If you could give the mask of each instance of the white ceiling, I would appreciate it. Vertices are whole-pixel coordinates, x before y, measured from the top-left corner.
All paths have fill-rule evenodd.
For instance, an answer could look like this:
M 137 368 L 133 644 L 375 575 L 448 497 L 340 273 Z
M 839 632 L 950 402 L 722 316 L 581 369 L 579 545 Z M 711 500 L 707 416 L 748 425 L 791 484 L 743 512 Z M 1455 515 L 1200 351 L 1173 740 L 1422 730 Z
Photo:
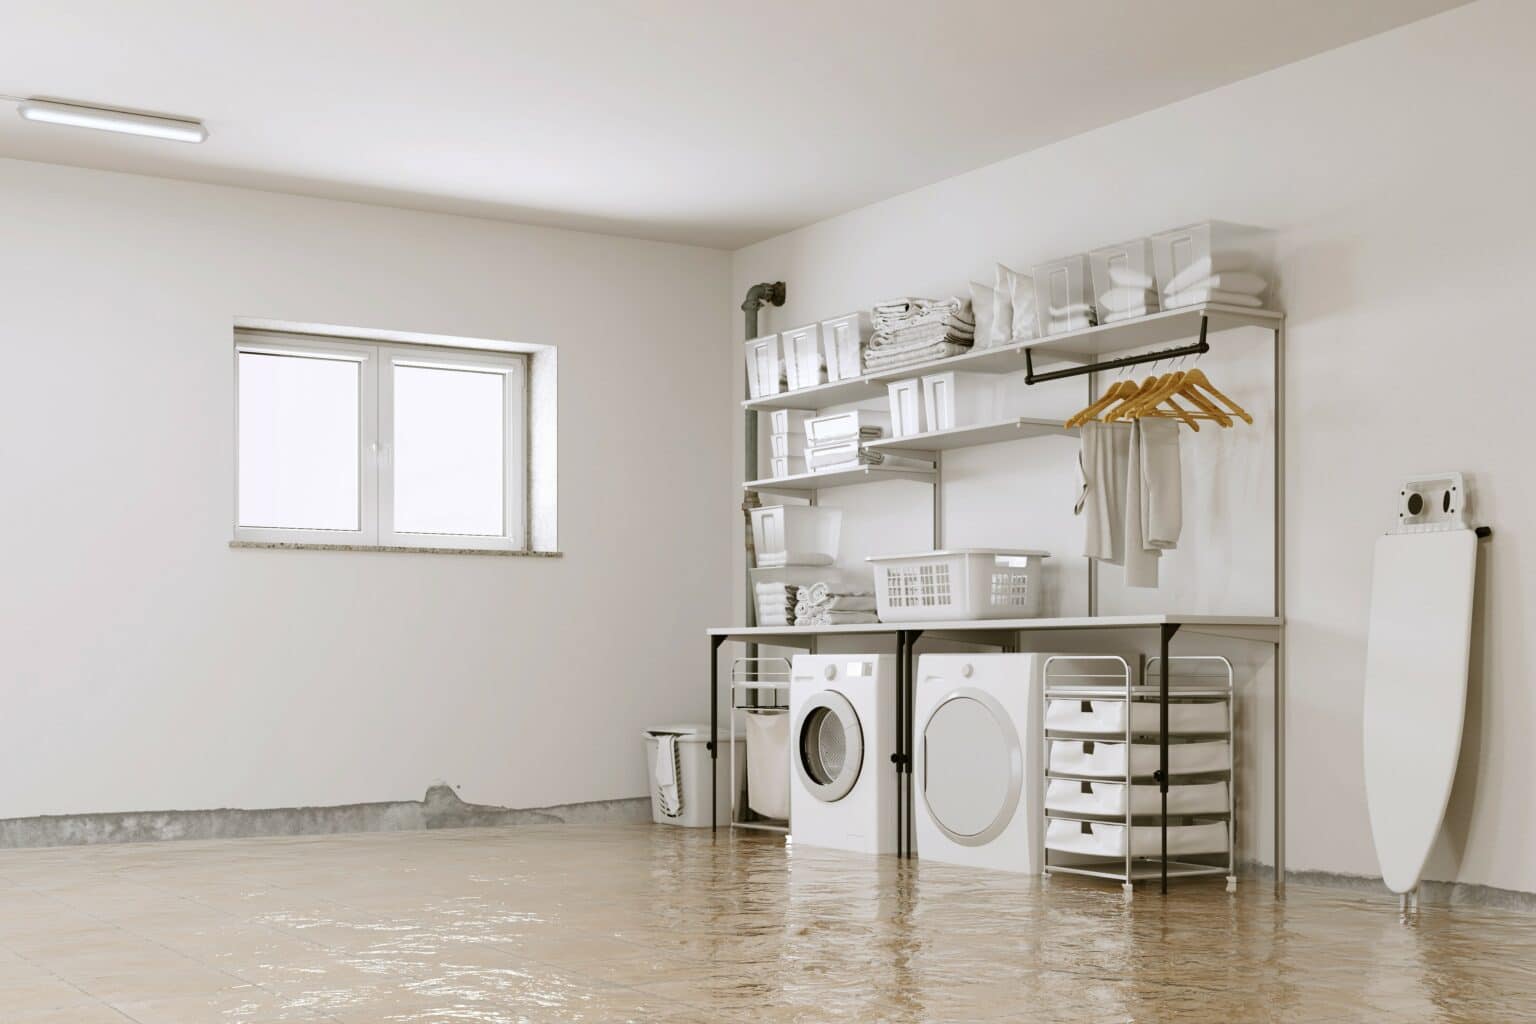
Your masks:
M 1462 0 L 726 0 L 435 0 L 7 0 L 0 8 L 0 94 L 37 95 L 200 117 L 212 132 L 207 144 L 192 146 L 29 123 L 0 108 L 0 155 L 734 248 L 1145 111 L 1459 5 Z

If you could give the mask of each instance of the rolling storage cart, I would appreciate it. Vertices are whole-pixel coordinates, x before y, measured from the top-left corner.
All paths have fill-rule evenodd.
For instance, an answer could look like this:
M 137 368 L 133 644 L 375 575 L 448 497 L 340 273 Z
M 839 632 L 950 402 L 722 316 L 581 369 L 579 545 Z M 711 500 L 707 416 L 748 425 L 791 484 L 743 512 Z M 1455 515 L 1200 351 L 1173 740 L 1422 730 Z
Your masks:
M 1045 663 L 1042 713 L 1044 768 L 1043 874 L 1060 872 L 1121 881 L 1125 899 L 1131 900 L 1135 881 L 1166 878 L 1225 875 L 1229 892 L 1236 889 L 1235 837 L 1234 674 L 1229 660 L 1219 656 L 1170 657 L 1167 702 L 1160 706 L 1158 686 L 1136 685 L 1129 663 L 1116 655 L 1049 659 Z M 1161 771 L 1160 737 L 1167 732 L 1167 776 Z M 1145 678 L 1161 673 L 1161 657 L 1147 660 Z M 1096 662 L 1101 671 L 1067 671 Z

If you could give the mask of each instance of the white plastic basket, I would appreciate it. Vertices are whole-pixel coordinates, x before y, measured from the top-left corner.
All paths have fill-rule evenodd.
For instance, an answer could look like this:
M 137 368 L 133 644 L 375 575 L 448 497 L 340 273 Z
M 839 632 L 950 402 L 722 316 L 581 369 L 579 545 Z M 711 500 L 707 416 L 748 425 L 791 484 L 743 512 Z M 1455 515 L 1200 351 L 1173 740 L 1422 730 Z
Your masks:
M 907 555 L 873 556 L 867 559 L 873 564 L 878 615 L 882 622 L 934 621 L 1038 617 L 1041 602 L 1041 562 L 1050 555 L 1045 551 L 1009 549 L 959 549 Z
M 764 567 L 802 565 L 827 565 L 835 560 L 839 544 L 842 509 L 834 507 L 799 505 L 774 505 L 751 509 L 754 547 L 759 565 Z

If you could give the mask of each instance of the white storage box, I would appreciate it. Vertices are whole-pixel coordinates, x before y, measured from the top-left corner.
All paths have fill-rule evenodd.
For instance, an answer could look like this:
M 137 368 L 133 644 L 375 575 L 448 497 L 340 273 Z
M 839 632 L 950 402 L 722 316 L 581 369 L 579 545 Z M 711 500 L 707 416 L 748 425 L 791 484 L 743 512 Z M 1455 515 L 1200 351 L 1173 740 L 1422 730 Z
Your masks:
M 1160 309 L 1150 239 L 1141 238 L 1133 241 L 1098 249 L 1089 254 L 1094 303 L 1098 322 L 1107 323 L 1147 315 Z
M 1047 849 L 1086 856 L 1125 858 L 1128 829 L 1122 824 L 1103 822 L 1083 822 L 1055 819 L 1048 822 L 1045 845 Z M 1209 854 L 1224 854 L 1228 852 L 1227 827 L 1225 822 L 1191 825 L 1169 826 L 1167 830 L 1167 847 L 1169 855 L 1187 856 Z M 1129 853 L 1134 857 L 1160 857 L 1162 848 L 1161 829 L 1157 826 L 1132 826 Z
M 838 551 L 842 509 L 833 507 L 802 505 L 773 505 L 752 509 L 750 513 L 757 564 L 763 567 L 802 565 L 812 566 L 832 564 Z
M 1127 757 L 1127 744 L 1122 742 L 1061 740 L 1051 739 L 1048 769 L 1055 774 L 1117 778 L 1126 776 L 1149 777 L 1160 767 L 1159 745 L 1155 743 L 1130 743 L 1129 765 Z M 1224 772 L 1230 767 L 1229 742 L 1223 740 L 1169 744 L 1169 773 L 1175 775 Z
M 756 338 L 746 342 L 745 347 L 749 398 L 758 398 L 780 394 L 783 389 L 784 380 L 780 357 L 779 337 L 775 334 Z
M 858 378 L 862 373 L 862 351 L 867 345 L 872 330 L 869 313 L 857 312 L 823 321 L 821 325 L 821 334 L 828 379 L 834 381 Z
M 747 773 L 747 805 L 750 810 L 766 818 L 787 821 L 789 814 L 789 713 L 784 711 L 748 712 L 745 716 Z
M 1247 272 L 1266 279 L 1272 288 L 1272 234 L 1262 229 L 1220 221 L 1206 221 L 1159 233 L 1150 237 L 1154 267 L 1162 308 L 1169 309 L 1204 301 L 1199 285 L 1213 274 Z M 1242 303 L 1263 306 L 1262 298 Z
M 808 422 L 816 416 L 814 412 L 805 410 L 783 409 L 778 409 L 770 411 L 770 424 L 771 432 L 775 434 L 804 433 Z
M 806 458 L 802 457 L 771 457 L 770 461 L 771 479 L 778 479 L 791 476 L 797 476 L 810 472 Z
M 1041 561 L 1050 554 L 1035 550 L 960 549 L 908 555 L 873 556 L 868 559 L 874 566 L 878 615 L 882 622 L 942 621 L 1000 618 L 1030 618 L 1038 615 L 1041 602 Z
M 1136 784 L 1128 787 L 1125 783 L 1052 779 L 1047 784 L 1045 807 L 1048 812 L 1091 816 L 1124 817 L 1126 813 L 1126 795 L 1129 790 L 1131 803 L 1130 812 L 1134 815 L 1161 815 L 1161 794 L 1157 784 Z M 1168 810 L 1170 815 L 1215 814 L 1228 812 L 1230 806 L 1226 781 L 1191 785 L 1169 785 Z
M 998 381 L 995 375 L 949 371 L 926 375 L 921 378 L 928 430 L 937 431 L 986 424 L 995 420 L 998 415 Z
M 816 417 L 807 421 L 805 429 L 810 446 L 820 446 L 864 437 L 868 439 L 874 436 L 888 436 L 892 427 L 890 412 L 881 412 L 864 409 L 855 409 Z
M 794 391 L 819 385 L 826 382 L 820 339 L 819 325 L 812 324 L 784 332 L 781 336 L 782 356 L 786 364 L 787 389 Z
M 655 727 L 644 732 L 647 777 L 652 800 L 653 819 L 656 823 L 693 827 L 709 827 L 711 823 L 710 795 L 712 769 L 709 748 L 710 726 L 706 725 L 669 725 Z M 670 735 L 676 737 L 676 756 L 672 764 L 678 783 L 672 807 L 665 806 L 658 778 L 664 766 L 658 764 L 659 736 Z M 727 781 L 731 776 L 723 768 L 716 791 L 715 810 L 718 822 L 724 824 L 731 820 L 732 795 Z M 744 778 L 744 737 L 738 736 L 732 752 L 737 766 L 736 778 Z M 722 746 L 726 746 L 730 738 L 727 731 L 720 731 L 718 738 Z
M 1054 698 L 1048 701 L 1045 724 L 1047 729 L 1084 734 L 1125 736 L 1127 702 L 1115 700 L 1081 700 Z M 1188 734 L 1227 734 L 1229 723 L 1227 704 L 1223 701 L 1200 703 L 1169 703 L 1169 735 Z M 1131 702 L 1129 706 L 1132 733 L 1156 733 L 1160 730 L 1159 705 L 1149 702 Z
M 1086 255 L 1078 255 L 1035 266 L 1032 271 L 1038 332 L 1041 337 L 1083 329 L 1093 325 L 1093 310 L 1087 259 Z
M 798 458 L 803 459 L 807 443 L 806 435 L 802 433 L 775 433 L 770 436 L 771 457 L 778 458 Z
M 887 384 L 891 416 L 891 437 L 901 437 L 926 432 L 921 380 L 913 378 Z

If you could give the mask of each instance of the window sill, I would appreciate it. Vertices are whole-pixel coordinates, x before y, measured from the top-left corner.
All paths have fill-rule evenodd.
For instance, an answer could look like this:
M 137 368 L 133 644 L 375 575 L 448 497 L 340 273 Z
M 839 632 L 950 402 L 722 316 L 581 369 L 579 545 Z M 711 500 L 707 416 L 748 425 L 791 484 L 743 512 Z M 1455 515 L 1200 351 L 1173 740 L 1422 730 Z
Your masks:
M 562 558 L 563 552 L 503 549 L 452 548 L 430 547 L 277 542 L 248 541 L 234 540 L 229 542 L 229 547 L 235 549 L 312 550 L 321 551 L 374 552 L 505 557 Z

